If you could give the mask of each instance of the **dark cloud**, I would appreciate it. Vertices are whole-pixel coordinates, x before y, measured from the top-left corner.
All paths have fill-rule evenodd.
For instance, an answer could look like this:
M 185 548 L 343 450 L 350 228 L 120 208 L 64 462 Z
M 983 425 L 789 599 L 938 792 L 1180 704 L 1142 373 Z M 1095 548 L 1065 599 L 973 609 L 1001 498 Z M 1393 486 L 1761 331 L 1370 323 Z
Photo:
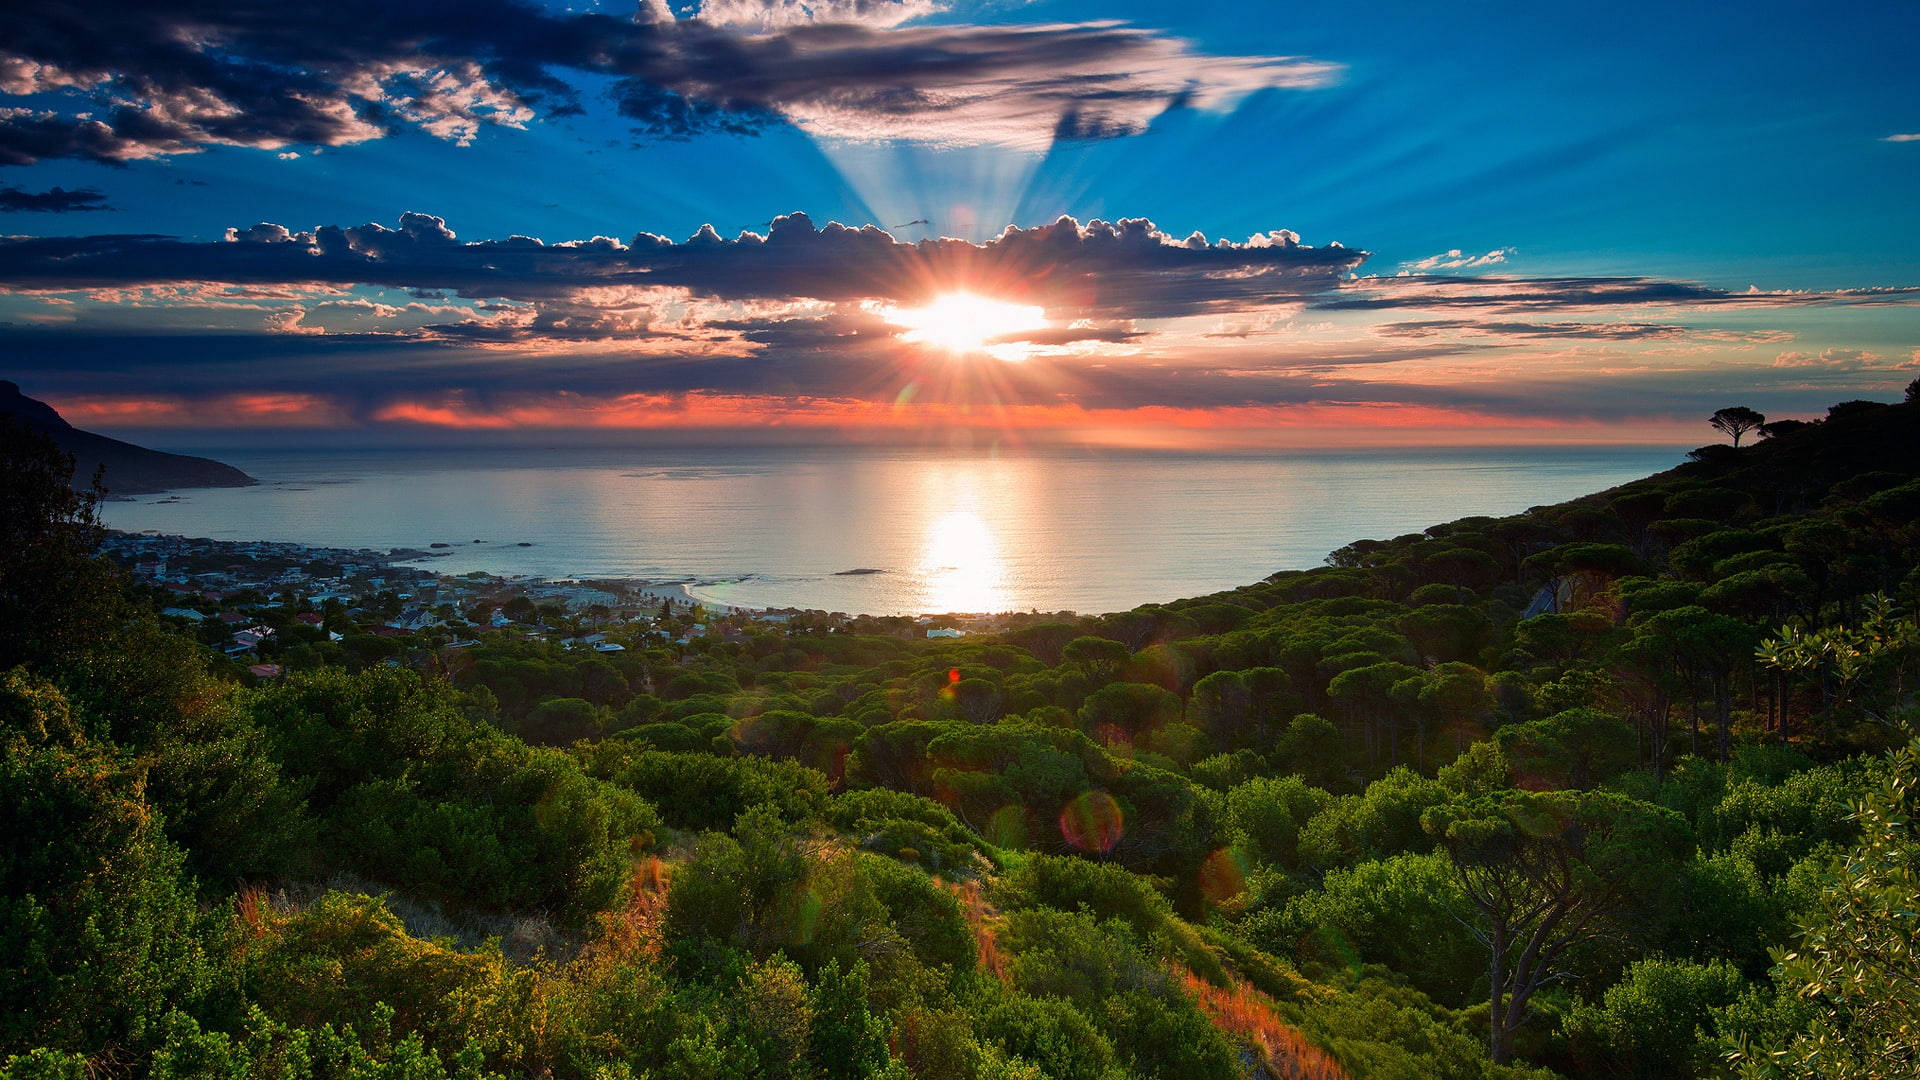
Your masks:
M 68 190 L 57 186 L 45 192 L 29 192 L 15 187 L 0 187 L 0 211 L 64 213 L 114 210 L 106 202 L 106 196 L 98 190 L 87 188 Z
M 933 8 L 883 4 L 815 4 L 804 20 L 778 0 L 730 1 L 728 18 L 675 18 L 661 5 L 642 5 L 634 18 L 554 12 L 511 0 L 398 4 L 360 0 L 296 5 L 249 0 L 174 0 L 110 4 L 24 0 L 0 11 L 0 92 L 19 101 L 0 111 L 0 165 L 73 157 L 114 164 L 217 146 L 340 145 L 378 138 L 403 124 L 464 143 L 488 125 L 523 126 L 541 113 L 564 116 L 582 109 L 575 83 L 584 75 L 611 81 L 614 106 L 643 133 L 676 138 L 707 131 L 749 133 L 777 121 L 833 137 L 1043 147 L 1055 138 L 1104 138 L 1136 133 L 1169 107 L 1223 107 L 1258 89 L 1319 87 L 1338 77 L 1338 66 L 1299 57 L 1209 57 L 1166 35 L 1110 22 L 1024 26 L 897 26 Z
M 1422 338 L 1459 333 L 1468 333 L 1540 340 L 1572 338 L 1622 341 L 1635 340 L 1672 340 L 1685 338 L 1695 333 L 1687 327 L 1669 324 L 1610 322 L 1525 322 L 1449 319 L 1383 324 L 1375 332 L 1387 337 Z
M 604 237 L 558 245 L 524 237 L 465 243 L 434 216 L 409 212 L 394 229 L 375 224 L 298 232 L 273 223 L 230 230 L 226 242 L 204 243 L 144 235 L 0 238 L 0 286 L 45 291 L 179 283 L 371 285 L 543 303 L 580 303 L 580 290 L 684 288 L 694 295 L 724 300 L 887 300 L 910 304 L 961 288 L 1046 307 L 1057 318 L 1162 318 L 1231 310 L 1324 292 L 1366 259 L 1368 253 L 1338 246 L 1310 247 L 1283 230 L 1241 243 L 1169 236 L 1144 219 L 1080 223 L 1068 218 L 1030 229 L 1011 228 L 984 244 L 946 238 L 904 244 L 877 227 L 816 226 L 802 213 L 776 219 L 765 236 L 747 232 L 729 241 L 707 227 L 680 244 L 644 232 L 623 243 Z
M 1633 276 L 1537 278 L 1495 277 L 1456 277 L 1407 275 L 1388 278 L 1363 278 L 1345 283 L 1338 292 L 1315 298 L 1313 307 L 1327 311 L 1448 310 L 1520 315 L 1621 307 L 1790 307 L 1839 303 L 1867 305 L 1912 303 L 1920 299 L 1920 287 L 1876 288 L 1815 291 L 1733 291 L 1700 284 Z

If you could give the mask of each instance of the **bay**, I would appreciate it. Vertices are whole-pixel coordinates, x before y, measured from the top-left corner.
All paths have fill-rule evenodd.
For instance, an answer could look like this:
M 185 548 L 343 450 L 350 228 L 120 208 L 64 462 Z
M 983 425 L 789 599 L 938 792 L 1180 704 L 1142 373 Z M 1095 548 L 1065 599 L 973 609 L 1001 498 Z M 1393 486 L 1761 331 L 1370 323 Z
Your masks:
M 1023 610 L 1100 612 L 1197 595 L 1254 582 L 1278 570 L 1320 565 L 1329 551 L 1361 537 L 1390 537 L 1463 516 L 1506 514 L 1604 489 L 1679 464 L 1684 451 L 1672 447 L 1527 448 L 1231 455 L 1072 451 L 974 455 L 875 448 L 207 451 L 261 479 L 257 488 L 195 490 L 108 503 L 102 517 L 113 528 L 235 540 L 267 540 L 381 550 L 448 545 L 420 564 L 449 575 L 479 570 L 508 575 L 683 580 L 701 601 L 748 607 L 798 607 L 873 614 Z

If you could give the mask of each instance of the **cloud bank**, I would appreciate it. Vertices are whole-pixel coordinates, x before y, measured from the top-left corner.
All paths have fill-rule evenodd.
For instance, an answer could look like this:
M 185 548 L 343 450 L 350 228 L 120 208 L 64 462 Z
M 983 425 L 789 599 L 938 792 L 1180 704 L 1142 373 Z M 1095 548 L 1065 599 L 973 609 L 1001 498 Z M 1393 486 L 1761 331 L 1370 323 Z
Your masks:
M 446 290 L 471 298 L 501 298 L 540 304 L 573 304 L 671 288 L 718 300 L 892 300 L 912 305 L 961 288 L 988 289 L 1005 299 L 1041 304 L 1065 318 L 1174 318 L 1325 292 L 1364 261 L 1368 253 L 1335 245 L 1313 248 L 1283 229 L 1238 242 L 1167 234 L 1145 219 L 1079 222 L 1067 217 L 1035 228 L 1010 227 L 983 244 L 950 238 L 904 243 L 878 227 L 817 226 L 802 212 L 776 218 L 765 235 L 749 232 L 723 239 L 709 225 L 680 243 L 644 231 L 624 241 L 606 237 L 550 244 L 526 236 L 462 243 L 441 217 L 409 212 L 392 228 L 377 224 L 296 231 L 272 222 L 227 230 L 225 242 L 199 243 L 146 235 L 0 238 L 0 285 L 16 290 L 102 289 L 198 282 L 246 285 L 313 283 Z

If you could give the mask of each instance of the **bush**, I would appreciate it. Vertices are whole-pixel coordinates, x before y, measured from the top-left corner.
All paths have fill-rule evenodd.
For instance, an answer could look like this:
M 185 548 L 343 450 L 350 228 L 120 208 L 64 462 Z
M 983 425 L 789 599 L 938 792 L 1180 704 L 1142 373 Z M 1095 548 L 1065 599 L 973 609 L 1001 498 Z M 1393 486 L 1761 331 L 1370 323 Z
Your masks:
M 1591 1073 L 1639 1078 L 1660 1078 L 1695 1074 L 1714 1059 L 1714 1014 L 1739 998 L 1745 983 L 1733 967 L 1719 960 L 1705 965 L 1689 961 L 1652 958 L 1630 964 L 1622 981 L 1606 991 L 1599 1005 L 1581 1003 L 1567 1018 L 1564 1026 L 1571 1055 Z

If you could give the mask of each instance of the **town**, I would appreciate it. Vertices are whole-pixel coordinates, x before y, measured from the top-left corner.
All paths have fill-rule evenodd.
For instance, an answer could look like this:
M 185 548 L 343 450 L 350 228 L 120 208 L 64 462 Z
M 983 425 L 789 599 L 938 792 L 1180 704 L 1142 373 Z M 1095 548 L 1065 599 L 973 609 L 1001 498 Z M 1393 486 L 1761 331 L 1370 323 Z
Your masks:
M 797 609 L 755 610 L 700 603 L 679 582 L 513 578 L 479 571 L 445 576 L 413 563 L 432 559 L 431 551 L 327 548 L 273 541 L 232 541 L 112 531 L 101 545 L 104 554 L 127 569 L 166 621 L 187 628 L 253 681 L 279 678 L 292 668 L 376 664 L 445 670 L 445 653 L 483 644 L 548 643 L 562 649 L 617 654 L 644 647 L 693 649 L 708 643 L 743 645 L 753 636 L 836 633 L 917 638 L 953 638 L 1005 629 L 1042 616 L 966 614 L 875 616 Z

